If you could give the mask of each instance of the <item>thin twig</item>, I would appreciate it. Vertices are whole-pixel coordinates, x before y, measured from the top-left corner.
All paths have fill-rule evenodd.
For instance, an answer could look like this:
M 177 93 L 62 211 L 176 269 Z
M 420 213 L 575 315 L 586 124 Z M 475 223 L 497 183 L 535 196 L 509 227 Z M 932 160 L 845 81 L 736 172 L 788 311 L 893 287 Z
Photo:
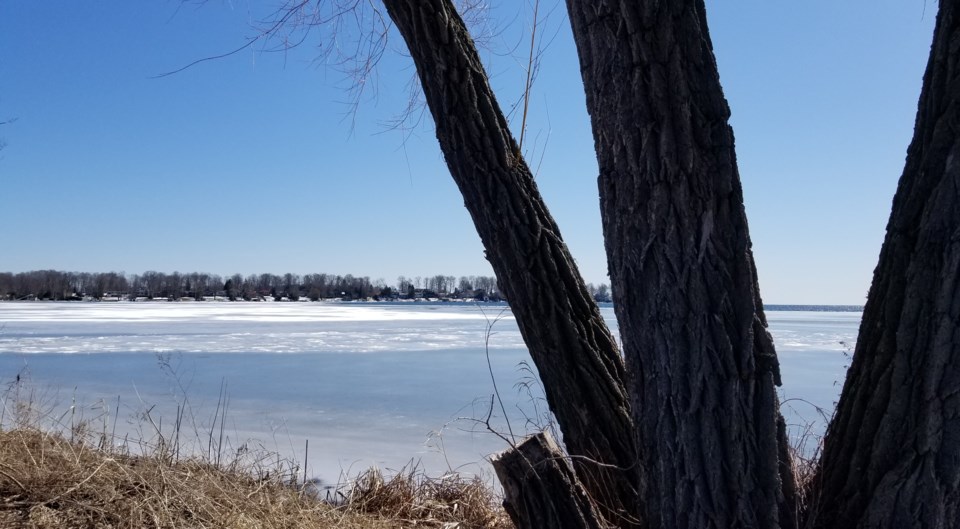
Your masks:
M 531 31 L 530 47 L 526 72 L 526 78 L 524 94 L 524 102 L 518 151 L 521 155 L 525 135 L 531 89 L 532 89 L 535 50 L 536 34 L 538 23 L 539 0 L 535 0 L 532 26 Z
M 516 437 L 513 432 L 511 424 L 497 386 L 496 378 L 493 371 L 490 356 L 490 341 L 493 334 L 493 327 L 503 316 L 505 309 L 502 309 L 492 321 L 487 316 L 481 306 L 481 310 L 487 322 L 487 326 L 485 334 L 485 353 L 488 370 L 494 390 L 495 396 L 503 414 L 511 440 L 511 446 L 515 448 L 516 444 Z M 488 417 L 488 428 L 489 426 L 489 415 Z
M 114 462 L 113 459 L 108 458 L 102 462 L 99 466 L 84 479 L 66 491 L 43 503 L 49 505 L 54 503 L 66 496 L 77 490 L 93 478 L 107 463 Z
M 18 480 L 12 475 L 6 472 L 7 471 L 0 470 L 0 474 L 13 481 L 17 485 L 25 492 L 28 492 L 28 489 Z M 0 463 L 3 466 L 10 469 L 12 471 L 16 471 L 10 466 Z

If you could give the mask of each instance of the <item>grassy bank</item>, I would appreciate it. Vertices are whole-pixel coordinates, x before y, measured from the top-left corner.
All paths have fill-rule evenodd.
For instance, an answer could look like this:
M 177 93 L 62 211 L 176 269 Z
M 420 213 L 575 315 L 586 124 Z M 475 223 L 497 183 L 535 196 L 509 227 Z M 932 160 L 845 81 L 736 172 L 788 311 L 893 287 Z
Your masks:
M 342 477 L 339 484 L 304 481 L 301 462 L 289 460 L 252 442 L 236 445 L 223 435 L 229 398 L 222 394 L 211 419 L 201 420 L 184 395 L 173 420 L 163 421 L 145 405 L 134 414 L 134 433 L 117 434 L 120 405 L 79 406 L 75 401 L 67 408 L 30 382 L 26 369 L 0 391 L 0 529 L 106 528 L 115 529 L 171 528 L 289 529 L 308 528 L 391 528 L 494 529 L 512 527 L 489 483 L 451 473 L 438 477 L 429 477 L 415 467 L 387 476 L 375 469 L 353 476 Z
M 490 482 L 453 473 L 430 477 L 414 466 L 386 475 L 375 468 L 357 475 L 341 476 L 336 484 L 305 480 L 306 461 L 294 461 L 268 449 L 257 440 L 239 440 L 226 429 L 230 401 L 224 386 L 214 408 L 192 407 L 180 374 L 166 357 L 159 356 L 161 369 L 171 377 L 177 412 L 171 417 L 161 417 L 155 406 L 140 401 L 132 407 L 100 401 L 85 406 L 74 394 L 68 405 L 57 391 L 35 385 L 26 367 L 11 380 L 0 380 L 0 529 L 15 528 L 232 528 L 390 528 L 495 529 L 512 527 Z
M 272 471 L 260 465 L 215 465 L 196 457 L 175 461 L 167 450 L 158 450 L 146 455 L 134 455 L 115 449 L 104 449 L 87 440 L 82 441 L 28 427 L 0 431 L 0 527 L 49 528 L 393 528 L 410 527 L 467 528 L 511 527 L 486 483 L 452 476 L 431 479 L 412 471 L 388 478 L 373 469 L 321 495 L 315 489 L 290 486 L 290 477 L 277 467 Z

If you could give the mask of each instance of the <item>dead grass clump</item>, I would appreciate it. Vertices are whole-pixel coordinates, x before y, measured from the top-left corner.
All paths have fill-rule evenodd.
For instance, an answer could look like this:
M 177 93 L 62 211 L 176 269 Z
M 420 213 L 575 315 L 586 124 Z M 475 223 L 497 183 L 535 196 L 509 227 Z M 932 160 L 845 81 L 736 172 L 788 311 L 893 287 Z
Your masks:
M 823 444 L 823 436 L 820 432 L 821 425 L 829 424 L 832 417 L 828 417 L 825 411 L 819 407 L 813 406 L 820 419 L 820 422 L 809 421 L 795 426 L 789 436 L 790 444 L 789 451 L 797 487 L 797 505 L 801 516 L 812 509 L 819 500 L 819 494 L 816 488 L 816 477 L 819 470 Z M 800 399 L 790 399 L 796 401 Z
M 327 514 L 319 505 L 309 505 L 295 492 L 271 481 L 258 481 L 248 476 L 227 473 L 200 461 L 188 460 L 172 465 L 162 459 L 101 452 L 81 443 L 71 442 L 58 434 L 48 434 L 35 430 L 22 429 L 0 433 L 0 509 L 15 513 L 18 526 L 34 528 L 88 527 L 121 528 L 146 527 L 273 527 L 273 523 L 256 522 L 273 519 L 289 521 L 282 526 L 297 527 L 315 524 Z
M 22 428 L 0 432 L 0 528 L 109 528 L 113 529 L 142 528 L 373 528 L 427 527 L 460 528 L 497 528 L 510 526 L 488 490 L 478 481 L 414 478 L 413 474 L 385 480 L 379 472 L 370 472 L 359 478 L 351 489 L 339 494 L 348 500 L 337 506 L 326 503 L 289 485 L 281 478 L 260 477 L 240 469 L 228 470 L 196 458 L 176 462 L 164 457 L 138 456 L 107 450 L 35 429 Z
M 364 473 L 352 484 L 346 503 L 354 510 L 404 522 L 412 525 L 430 523 L 441 527 L 502 528 L 513 526 L 501 508 L 492 508 L 497 502 L 488 485 L 478 478 L 466 479 L 456 474 L 448 474 L 438 478 L 430 478 L 412 467 L 386 479 L 378 468 L 371 469 Z

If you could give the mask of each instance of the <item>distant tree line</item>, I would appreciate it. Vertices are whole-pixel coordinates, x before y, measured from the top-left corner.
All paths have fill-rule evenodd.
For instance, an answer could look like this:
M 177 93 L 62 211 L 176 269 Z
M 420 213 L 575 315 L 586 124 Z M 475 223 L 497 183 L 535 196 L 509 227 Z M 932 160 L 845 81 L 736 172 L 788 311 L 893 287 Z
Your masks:
M 283 274 L 222 275 L 195 272 L 189 273 L 149 271 L 130 275 L 119 272 L 96 273 L 39 270 L 19 273 L 0 272 L 0 300 L 49 300 L 62 301 L 91 299 L 96 300 L 173 300 L 190 299 L 201 300 L 220 297 L 233 301 L 285 300 L 289 301 L 334 299 L 353 300 L 432 299 L 472 299 L 484 301 L 503 301 L 496 278 L 492 276 L 452 276 L 442 275 L 409 277 L 399 276 L 394 284 L 389 284 L 382 278 L 371 281 L 369 277 L 320 273 L 301 275 L 289 273 Z M 598 286 L 591 284 L 587 288 L 597 301 L 610 301 L 609 287 L 604 283 Z

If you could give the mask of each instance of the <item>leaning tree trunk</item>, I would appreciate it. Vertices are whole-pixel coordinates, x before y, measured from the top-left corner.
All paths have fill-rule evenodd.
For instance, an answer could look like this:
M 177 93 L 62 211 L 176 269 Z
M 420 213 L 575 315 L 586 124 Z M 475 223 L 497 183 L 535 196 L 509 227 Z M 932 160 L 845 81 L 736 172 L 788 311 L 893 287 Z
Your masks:
M 616 343 L 587 291 L 555 223 L 546 208 L 492 92 L 470 36 L 450 0 L 384 0 L 389 14 L 406 41 L 436 125 L 436 134 L 449 169 L 462 194 L 503 292 L 507 297 L 544 386 L 548 403 L 556 416 L 566 446 L 574 461 L 577 473 L 591 497 L 604 507 L 604 515 L 621 522 L 632 515 L 636 498 L 635 452 L 629 402 L 623 383 L 624 368 Z
M 828 428 L 820 469 L 812 490 L 814 501 L 808 526 L 820 528 L 852 527 L 871 528 L 960 528 L 960 343 L 960 1 L 942 0 L 920 100 L 914 136 L 894 201 L 887 232 L 863 316 L 858 341 L 834 420 Z
M 644 490 L 641 500 L 642 518 L 661 528 L 795 527 L 795 487 L 775 386 L 779 384 L 779 367 L 759 295 L 726 101 L 723 96 L 701 0 L 615 2 L 610 0 L 566 0 L 578 50 L 599 163 L 600 202 L 614 301 L 628 370 Z

